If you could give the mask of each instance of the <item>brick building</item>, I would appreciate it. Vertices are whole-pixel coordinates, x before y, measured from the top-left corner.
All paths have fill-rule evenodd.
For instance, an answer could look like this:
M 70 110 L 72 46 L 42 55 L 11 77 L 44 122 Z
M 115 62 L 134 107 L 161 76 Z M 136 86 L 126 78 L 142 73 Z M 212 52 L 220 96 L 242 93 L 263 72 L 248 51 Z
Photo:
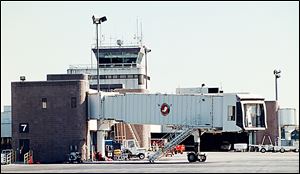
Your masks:
M 85 159 L 90 159 L 90 155 L 91 151 L 98 151 L 96 143 L 98 142 L 92 138 L 96 137 L 97 129 L 89 128 L 88 107 L 88 97 L 90 88 L 88 75 L 80 74 L 53 74 L 47 76 L 47 81 L 20 81 L 11 83 L 12 101 L 12 148 L 17 151 L 17 160 L 22 161 L 24 154 L 31 150 L 33 151 L 33 158 L 35 162 L 46 163 L 56 163 L 66 161 L 67 155 L 72 151 L 77 151 L 82 152 L 83 147 L 86 150 Z M 114 134 L 113 138 L 118 134 L 120 142 L 126 139 L 133 139 L 133 133 L 137 136 L 140 147 L 147 146 L 150 137 L 145 135 L 150 134 L 149 126 L 139 125 L 131 125 L 135 132 L 129 132 L 128 124 L 118 123 L 113 126 Z M 119 126 L 123 124 L 124 132 Z
M 31 150 L 33 151 L 33 159 L 38 162 L 45 163 L 60 162 L 65 160 L 68 153 L 72 150 L 80 149 L 86 141 L 87 133 L 87 106 L 86 99 L 89 88 L 89 84 L 86 75 L 47 75 L 47 81 L 21 82 L 11 82 L 12 102 L 12 146 L 15 151 L 16 149 L 19 160 L 23 160 L 23 154 Z

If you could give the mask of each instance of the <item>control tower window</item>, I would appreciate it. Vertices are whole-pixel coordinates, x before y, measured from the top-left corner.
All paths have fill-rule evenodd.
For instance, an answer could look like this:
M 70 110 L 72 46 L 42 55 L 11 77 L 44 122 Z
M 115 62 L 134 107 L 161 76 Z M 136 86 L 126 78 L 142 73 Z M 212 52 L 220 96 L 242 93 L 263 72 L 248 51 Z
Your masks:
M 111 59 L 105 58 L 100 58 L 99 61 L 100 64 L 110 64 L 111 63 Z
M 136 63 L 136 58 L 124 58 L 124 63 Z
M 137 59 L 140 52 L 140 48 L 139 47 L 131 48 L 121 48 L 117 47 L 119 48 L 109 48 L 99 49 L 99 60 L 100 64 L 115 64 L 115 66 L 120 66 L 118 65 L 122 64 L 122 66 L 128 66 L 131 64 L 135 64 L 137 63 Z M 97 55 L 97 49 L 92 49 L 95 54 L 96 57 Z
M 112 63 L 123 63 L 123 59 L 121 58 L 112 58 Z

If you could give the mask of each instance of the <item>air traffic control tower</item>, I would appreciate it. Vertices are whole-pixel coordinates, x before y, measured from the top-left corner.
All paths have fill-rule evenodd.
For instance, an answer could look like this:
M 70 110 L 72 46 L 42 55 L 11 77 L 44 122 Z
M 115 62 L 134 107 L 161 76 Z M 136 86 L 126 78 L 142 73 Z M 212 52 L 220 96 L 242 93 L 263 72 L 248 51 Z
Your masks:
M 147 68 L 147 52 L 150 52 L 145 46 L 139 45 L 131 45 L 123 46 L 121 40 L 117 40 L 117 44 L 112 46 L 99 46 L 99 57 L 100 83 L 100 91 L 114 91 L 122 89 L 126 89 L 126 91 L 139 92 L 146 92 L 148 88 L 148 83 L 150 79 L 146 72 Z M 68 74 L 89 74 L 89 81 L 92 89 L 97 89 L 97 67 L 92 65 L 71 65 L 67 71 Z M 97 56 L 97 51 L 96 47 L 92 49 L 93 53 Z

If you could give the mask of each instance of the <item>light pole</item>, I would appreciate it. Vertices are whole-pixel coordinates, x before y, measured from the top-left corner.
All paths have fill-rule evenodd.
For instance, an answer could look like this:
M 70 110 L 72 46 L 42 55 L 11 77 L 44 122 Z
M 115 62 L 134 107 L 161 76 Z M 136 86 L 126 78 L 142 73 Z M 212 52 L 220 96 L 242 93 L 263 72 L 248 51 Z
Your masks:
M 97 99 L 98 105 L 98 112 L 100 118 L 100 107 L 99 94 L 100 90 L 99 75 L 99 55 L 98 38 L 98 25 L 107 20 L 108 19 L 104 16 L 100 18 L 95 18 L 94 14 L 92 17 L 93 21 L 93 24 L 96 24 L 97 40 L 97 44 L 96 42 L 97 48 L 97 56 L 96 54 L 97 62 L 97 87 L 98 101 Z M 104 135 L 103 131 L 100 130 L 101 123 L 101 119 L 97 119 L 97 152 L 101 152 L 102 155 L 106 154 L 105 153 L 105 144 Z
M 277 84 L 277 79 L 281 77 L 280 76 L 281 71 L 279 70 L 274 70 L 273 73 L 275 76 L 275 90 L 276 98 L 276 102 L 278 101 L 278 97 Z M 279 117 L 278 110 L 277 112 L 278 124 L 278 140 L 277 145 L 280 146 L 281 146 L 281 130 L 280 121 L 281 123 L 280 119 L 282 118 Z M 277 110 L 277 107 L 276 109 Z
M 106 21 L 108 19 L 104 16 L 100 18 L 95 18 L 94 14 L 92 17 L 93 21 L 93 24 L 96 24 L 96 33 L 97 33 L 96 35 L 97 39 L 96 43 L 97 47 L 97 56 L 96 54 L 97 60 L 97 88 L 98 94 L 100 90 L 99 75 L 99 55 L 98 40 L 98 24 L 102 24 L 101 23 Z
M 147 53 L 151 52 L 151 49 L 149 49 L 144 46 L 145 52 L 145 64 L 146 78 L 146 90 L 147 88 L 147 83 L 148 79 L 147 70 Z
M 278 97 L 277 84 L 277 79 L 281 77 L 280 76 L 281 71 L 280 70 L 276 71 L 278 70 L 274 70 L 273 73 L 275 76 L 275 87 L 276 101 L 278 101 Z

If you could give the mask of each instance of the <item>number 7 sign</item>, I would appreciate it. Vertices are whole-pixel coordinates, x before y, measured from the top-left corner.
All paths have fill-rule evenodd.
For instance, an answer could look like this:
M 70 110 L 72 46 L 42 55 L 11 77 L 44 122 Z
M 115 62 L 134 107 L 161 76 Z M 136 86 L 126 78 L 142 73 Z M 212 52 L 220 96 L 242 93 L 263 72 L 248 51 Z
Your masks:
M 28 133 L 29 131 L 29 127 L 28 123 L 20 123 L 19 126 L 19 132 L 22 133 Z

